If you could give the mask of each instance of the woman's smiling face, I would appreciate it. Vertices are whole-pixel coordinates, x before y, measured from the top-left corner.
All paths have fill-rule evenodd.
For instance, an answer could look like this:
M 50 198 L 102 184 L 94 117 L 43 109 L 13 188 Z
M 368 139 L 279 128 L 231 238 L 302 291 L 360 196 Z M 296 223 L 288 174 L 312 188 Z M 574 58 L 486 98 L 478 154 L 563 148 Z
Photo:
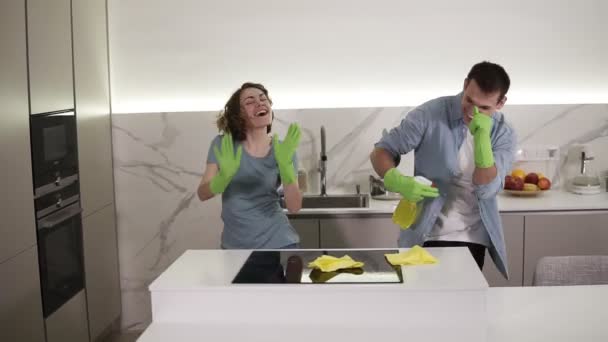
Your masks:
M 240 100 L 241 114 L 246 120 L 250 127 L 255 128 L 266 127 L 272 123 L 272 104 L 269 98 L 261 89 L 251 87 L 253 88 L 247 88 L 242 91 L 240 95 Z

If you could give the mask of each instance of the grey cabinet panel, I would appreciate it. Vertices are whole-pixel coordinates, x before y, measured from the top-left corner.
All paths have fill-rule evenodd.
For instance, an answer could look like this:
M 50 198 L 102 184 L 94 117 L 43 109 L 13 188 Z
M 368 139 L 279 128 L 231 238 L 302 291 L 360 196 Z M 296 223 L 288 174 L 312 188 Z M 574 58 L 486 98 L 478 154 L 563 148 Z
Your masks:
M 83 230 L 86 288 L 88 307 L 90 333 L 92 340 L 98 337 L 121 315 L 121 296 L 119 280 L 119 267 L 114 205 L 112 204 L 83 219 Z
M 0 11 L 2 18 L 0 22 L 0 39 L 2 46 L 0 53 L 0 160 L 2 170 L 0 180 L 0 188 L 2 192 L 0 203 L 0 216 L 3 222 L 0 226 L 0 262 L 4 261 L 36 243 L 34 215 L 28 105 L 26 35 L 26 23 L 25 4 L 24 0 L 1 0 L 0 5 Z
M 87 319 L 85 291 L 82 290 L 63 305 L 46 319 L 47 342 L 89 342 Z
M 105 0 L 86 1 L 82 0 L 73 0 L 74 75 L 75 79 L 75 106 L 77 114 L 78 143 L 81 199 L 84 217 L 106 206 L 114 201 L 114 194 L 112 160 L 111 126 L 108 69 L 108 57 L 105 5 Z
M 41 342 L 45 341 L 38 262 L 37 247 L 32 247 L 1 264 L 0 265 L 0 298 L 0 341 Z
M 525 220 L 525 246 L 524 285 L 531 285 L 536 264 L 541 257 L 546 256 L 589 255 L 603 254 L 608 256 L 608 214 L 568 214 L 528 215 Z
M 291 224 L 298 233 L 300 237 L 300 248 L 304 248 L 309 249 L 319 248 L 319 219 L 293 219 L 293 218 L 289 220 Z
M 72 60 L 71 15 L 71 9 L 70 0 L 27 0 L 27 11 L 28 47 L 31 112 L 33 114 L 74 108 Z
M 397 241 L 399 233 L 399 227 L 393 223 L 390 218 L 343 218 L 339 219 L 320 219 L 320 248 L 397 248 Z
M 509 272 L 510 279 L 506 280 L 496 268 L 488 252 L 486 255 L 484 266 L 483 273 L 490 286 L 523 286 L 523 269 L 524 247 L 524 215 L 501 215 L 507 252 Z

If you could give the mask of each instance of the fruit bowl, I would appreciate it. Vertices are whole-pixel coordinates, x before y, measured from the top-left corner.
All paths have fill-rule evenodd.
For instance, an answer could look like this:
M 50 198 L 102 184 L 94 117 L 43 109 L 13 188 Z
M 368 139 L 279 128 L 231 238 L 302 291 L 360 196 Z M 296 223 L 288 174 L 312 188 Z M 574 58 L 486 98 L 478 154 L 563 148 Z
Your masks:
M 529 197 L 537 196 L 551 188 L 551 181 L 545 177 L 541 173 L 531 172 L 526 174 L 522 169 L 515 169 L 510 174 L 505 176 L 503 191 L 506 193 L 514 196 Z
M 522 190 L 513 190 L 503 189 L 504 192 L 510 195 L 516 196 L 527 197 L 537 196 L 547 191 L 547 190 L 526 191 Z

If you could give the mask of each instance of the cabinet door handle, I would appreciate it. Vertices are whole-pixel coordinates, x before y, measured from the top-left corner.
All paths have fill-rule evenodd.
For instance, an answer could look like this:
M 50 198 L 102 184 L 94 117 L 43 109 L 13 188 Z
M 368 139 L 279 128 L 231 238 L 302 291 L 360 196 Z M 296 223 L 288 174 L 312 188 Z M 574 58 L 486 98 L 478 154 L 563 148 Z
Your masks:
M 39 220 L 38 223 L 39 229 L 47 229 L 52 228 L 65 221 L 81 213 L 82 209 L 80 208 L 78 203 L 74 204 L 74 205 L 66 207 L 66 208 L 48 216 L 43 219 Z

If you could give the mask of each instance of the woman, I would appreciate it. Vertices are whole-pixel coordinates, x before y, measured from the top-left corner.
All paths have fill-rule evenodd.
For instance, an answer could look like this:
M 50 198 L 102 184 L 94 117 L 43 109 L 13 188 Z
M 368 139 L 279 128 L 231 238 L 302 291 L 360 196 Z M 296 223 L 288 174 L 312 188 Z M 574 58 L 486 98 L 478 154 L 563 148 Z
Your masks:
M 300 131 L 297 124 L 291 124 L 285 138 L 281 143 L 276 134 L 271 138 L 270 134 L 273 117 L 272 102 L 264 85 L 253 83 L 244 83 L 229 99 L 217 121 L 218 129 L 225 134 L 214 137 L 209 150 L 206 168 L 197 192 L 201 202 L 222 193 L 222 219 L 224 223 L 221 246 L 228 249 L 297 248 L 299 243 L 299 237 L 280 207 L 278 189 L 282 183 L 287 208 L 289 212 L 297 212 L 301 208 L 302 196 L 299 190 L 296 175 L 297 163 L 296 151 L 300 137 Z

